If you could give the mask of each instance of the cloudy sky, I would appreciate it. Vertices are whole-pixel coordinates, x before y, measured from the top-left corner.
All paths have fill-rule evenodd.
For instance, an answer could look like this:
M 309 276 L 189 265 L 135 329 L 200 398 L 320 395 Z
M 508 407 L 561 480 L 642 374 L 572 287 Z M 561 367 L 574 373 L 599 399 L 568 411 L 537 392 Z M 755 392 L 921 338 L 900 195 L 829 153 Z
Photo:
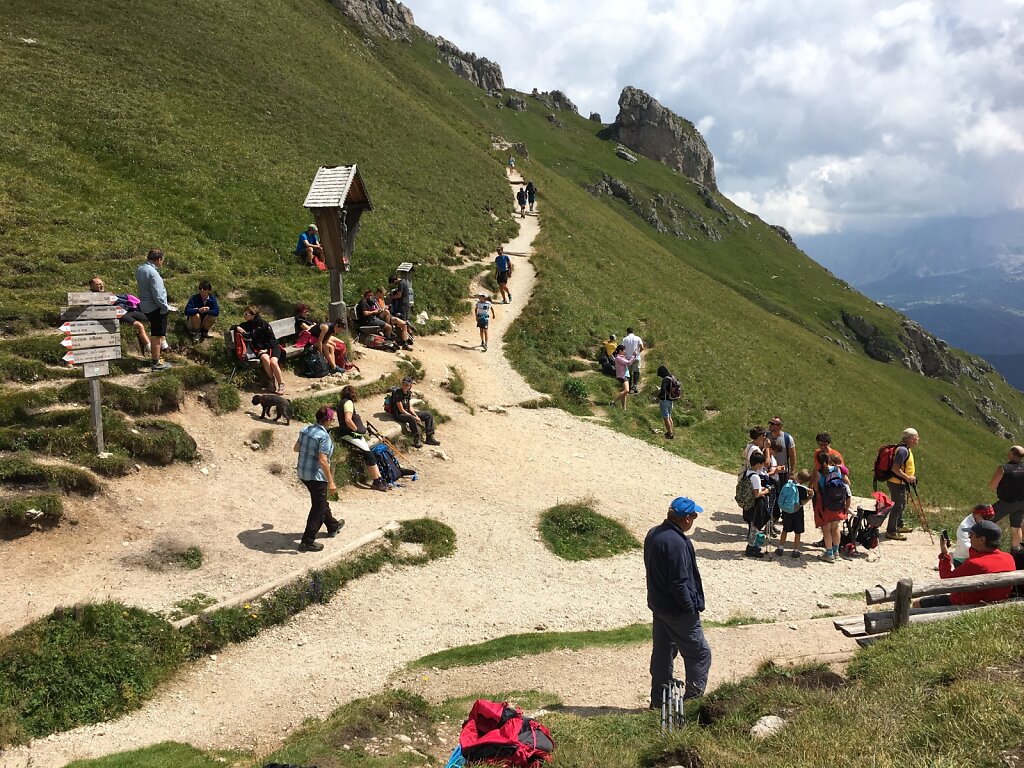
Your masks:
M 563 89 L 585 115 L 596 110 L 607 123 L 615 118 L 618 94 L 625 85 L 640 87 L 698 126 L 715 156 L 719 188 L 734 201 L 797 234 L 885 229 L 910 220 L 952 215 L 977 216 L 1024 207 L 1024 0 L 965 0 L 954 2 L 855 0 L 629 0 L 405 0 L 420 27 L 501 64 L 507 86 L 521 91 Z

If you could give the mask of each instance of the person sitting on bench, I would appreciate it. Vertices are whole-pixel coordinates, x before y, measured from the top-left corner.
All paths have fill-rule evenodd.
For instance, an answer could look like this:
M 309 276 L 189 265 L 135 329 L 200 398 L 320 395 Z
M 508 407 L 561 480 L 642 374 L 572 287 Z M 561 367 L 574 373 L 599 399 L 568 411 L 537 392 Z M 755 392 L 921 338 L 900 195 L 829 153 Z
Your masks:
M 414 411 L 411 405 L 411 396 L 413 380 L 411 377 L 404 377 L 401 386 L 394 388 L 391 393 L 392 415 L 395 420 L 408 426 L 412 433 L 414 448 L 421 448 L 423 444 L 420 437 L 421 427 L 425 433 L 425 441 L 427 445 L 439 446 L 440 442 L 436 440 L 434 436 L 435 428 L 433 415 L 427 411 Z
M 412 331 L 409 323 L 399 317 L 392 315 L 387 302 L 387 293 L 383 286 L 377 288 L 375 297 L 377 305 L 380 310 L 379 316 L 386 322 L 398 329 L 400 338 L 403 346 L 410 348 L 413 346 Z
M 389 490 L 389 484 L 382 479 L 375 457 L 366 440 L 366 429 L 360 417 L 355 410 L 355 402 L 357 398 L 357 392 L 354 386 L 348 385 L 343 388 L 337 411 L 340 416 L 338 429 L 340 439 L 359 452 L 364 462 L 368 475 L 372 481 L 371 489 L 385 492 Z
M 379 306 L 372 290 L 367 289 L 362 292 L 362 299 L 357 303 L 356 311 L 357 323 L 360 328 L 373 326 L 387 338 L 391 338 L 393 331 L 392 325 L 383 317 L 383 312 Z
M 940 579 L 1016 571 L 1015 559 L 1008 553 L 998 550 L 1002 532 L 1000 526 L 990 520 L 980 520 L 970 530 L 970 547 L 967 561 L 954 569 L 945 536 L 940 539 L 940 552 L 938 564 Z M 968 605 L 997 602 L 1010 598 L 1012 586 L 923 597 L 913 603 L 913 607 L 925 608 L 954 605 Z

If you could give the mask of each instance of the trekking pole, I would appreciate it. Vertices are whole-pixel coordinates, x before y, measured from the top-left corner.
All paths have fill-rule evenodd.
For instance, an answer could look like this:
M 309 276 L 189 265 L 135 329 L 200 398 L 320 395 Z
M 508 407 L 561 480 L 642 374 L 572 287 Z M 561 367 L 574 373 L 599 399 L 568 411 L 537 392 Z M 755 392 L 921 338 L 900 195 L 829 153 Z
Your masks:
M 409 468 L 415 470 L 415 468 L 409 460 L 407 456 L 400 451 L 391 441 L 376 429 L 372 423 L 367 422 L 366 426 L 369 433 L 376 437 L 393 451 L 398 456 L 408 464 Z
M 669 724 L 668 718 L 669 706 L 669 684 L 662 684 L 662 699 L 661 722 L 662 735 L 667 733 L 671 730 Z
M 913 492 L 914 507 L 921 525 L 928 533 L 931 545 L 934 545 L 934 537 L 923 506 L 916 488 L 916 484 L 909 484 Z
M 673 683 L 676 720 L 676 725 L 677 729 L 682 729 L 685 723 L 684 703 L 683 694 L 683 682 L 673 678 Z

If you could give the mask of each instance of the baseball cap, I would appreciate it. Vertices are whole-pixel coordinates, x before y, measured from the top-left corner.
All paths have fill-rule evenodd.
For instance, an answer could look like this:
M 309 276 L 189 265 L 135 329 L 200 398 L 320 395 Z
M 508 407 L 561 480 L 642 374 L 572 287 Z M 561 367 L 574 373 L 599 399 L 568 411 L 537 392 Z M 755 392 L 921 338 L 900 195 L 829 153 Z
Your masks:
M 405 385 L 409 385 L 413 384 L 413 378 L 409 376 L 407 376 L 402 379 L 402 384 Z
M 677 497 L 670 503 L 669 511 L 676 516 L 681 516 L 694 515 L 703 512 L 703 508 L 698 505 L 691 499 L 684 497 Z
M 971 528 L 970 532 L 982 537 L 990 544 L 998 544 L 1002 535 L 1002 530 L 996 523 L 990 520 L 983 520 L 975 523 Z

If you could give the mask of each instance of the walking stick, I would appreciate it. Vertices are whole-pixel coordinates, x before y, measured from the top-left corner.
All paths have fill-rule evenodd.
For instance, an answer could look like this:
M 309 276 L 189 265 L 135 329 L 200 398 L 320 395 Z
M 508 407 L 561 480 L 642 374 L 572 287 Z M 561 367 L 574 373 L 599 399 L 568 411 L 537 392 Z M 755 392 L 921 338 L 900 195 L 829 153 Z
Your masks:
M 402 460 L 407 463 L 409 469 L 415 470 L 415 468 L 409 460 L 407 456 L 400 451 L 396 446 L 374 427 L 372 423 L 367 422 L 366 427 L 368 432 L 377 438 L 386 445 Z
M 916 484 L 910 484 L 910 488 L 913 493 L 912 505 L 917 513 L 918 519 L 921 525 L 929 534 L 930 543 L 934 545 L 934 538 L 922 503 L 916 488 Z M 908 500 L 912 496 L 908 491 Z

